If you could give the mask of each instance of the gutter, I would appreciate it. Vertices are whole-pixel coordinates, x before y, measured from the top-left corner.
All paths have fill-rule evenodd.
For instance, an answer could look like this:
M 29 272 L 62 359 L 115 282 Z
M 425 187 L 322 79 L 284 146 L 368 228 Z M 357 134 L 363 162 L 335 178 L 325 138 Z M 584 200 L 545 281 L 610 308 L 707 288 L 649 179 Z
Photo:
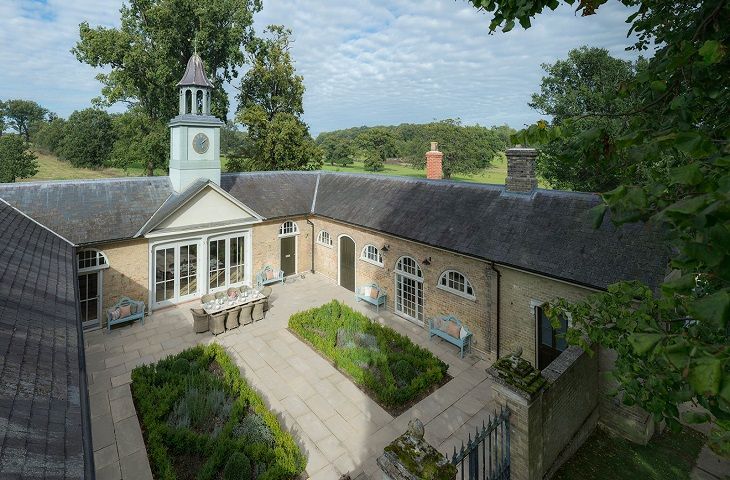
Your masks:
M 95 480 L 95 472 L 91 425 L 90 408 L 85 357 L 85 346 L 80 313 L 78 306 L 80 302 L 78 287 L 74 289 L 74 294 L 76 305 L 76 322 L 78 349 L 79 373 L 79 393 L 82 422 L 82 443 L 84 455 L 84 478 L 90 480 Z M 78 279 L 78 263 L 76 260 L 76 248 L 73 248 L 73 271 L 74 279 Z M 78 285 L 77 281 L 73 282 Z
M 500 316 L 501 308 L 501 272 L 495 268 L 495 262 L 491 261 L 489 265 L 490 269 L 496 273 L 497 279 L 496 286 L 497 290 L 496 307 L 496 356 L 498 360 L 500 357 L 500 350 L 501 338 L 500 334 L 501 328 Z
M 306 221 L 311 227 L 311 249 L 310 247 L 311 253 L 311 273 L 314 274 L 315 272 L 315 263 L 314 261 L 315 255 L 314 251 L 315 247 L 315 225 L 307 216 Z

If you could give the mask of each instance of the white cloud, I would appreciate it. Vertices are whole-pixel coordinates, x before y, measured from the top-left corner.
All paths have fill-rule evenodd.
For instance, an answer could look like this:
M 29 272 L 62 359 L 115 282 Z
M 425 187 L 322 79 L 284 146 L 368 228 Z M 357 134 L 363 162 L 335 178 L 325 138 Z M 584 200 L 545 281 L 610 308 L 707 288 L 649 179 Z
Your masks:
M 534 121 L 538 115 L 526 106 L 531 93 L 537 90 L 542 73 L 540 64 L 564 57 L 570 49 L 583 45 L 606 47 L 616 56 L 634 57 L 625 51 L 628 12 L 615 2 L 602 6 L 597 16 L 580 18 L 567 6 L 537 17 L 528 31 L 517 28 L 511 32 L 488 35 L 489 16 L 462 0 L 338 0 L 269 0 L 255 19 L 258 32 L 271 23 L 284 24 L 294 30 L 293 55 L 298 71 L 305 78 L 305 118 L 314 133 L 351 126 L 419 122 L 458 117 L 467 122 L 487 125 L 507 123 L 515 127 Z M 31 98 L 64 116 L 76 109 L 86 107 L 101 89 L 94 77 L 99 72 L 78 62 L 70 51 L 78 37 L 78 24 L 84 20 L 93 25 L 117 25 L 121 0 L 3 0 L 0 9 L 0 98 Z

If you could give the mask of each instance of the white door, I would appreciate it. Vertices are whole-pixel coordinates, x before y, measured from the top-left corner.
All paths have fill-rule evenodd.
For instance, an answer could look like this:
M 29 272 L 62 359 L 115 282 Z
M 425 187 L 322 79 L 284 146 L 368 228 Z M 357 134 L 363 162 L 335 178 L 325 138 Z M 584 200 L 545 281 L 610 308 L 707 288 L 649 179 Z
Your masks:
M 198 269 L 198 256 L 199 246 L 197 241 L 188 241 L 170 245 L 160 246 L 155 249 L 155 271 L 154 301 L 156 305 L 172 304 L 194 298 L 199 294 Z
M 101 290 L 101 271 L 95 271 L 87 273 L 83 273 L 78 276 L 81 319 L 83 329 L 90 330 L 100 328 L 101 324 L 101 300 L 100 296 Z
M 423 323 L 423 307 L 424 303 L 423 292 L 423 278 L 421 270 L 416 261 L 409 257 L 403 257 L 396 263 L 395 278 L 395 312 L 403 317 L 421 324 Z

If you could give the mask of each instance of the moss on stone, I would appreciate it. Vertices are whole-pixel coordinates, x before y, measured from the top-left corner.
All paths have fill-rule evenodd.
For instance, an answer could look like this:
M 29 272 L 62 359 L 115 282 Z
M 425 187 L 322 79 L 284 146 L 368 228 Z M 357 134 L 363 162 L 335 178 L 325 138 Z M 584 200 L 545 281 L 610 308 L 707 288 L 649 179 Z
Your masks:
M 440 453 L 430 445 L 417 439 L 410 435 L 406 434 L 397 439 L 385 448 L 385 451 L 393 454 L 408 471 L 417 478 L 425 480 L 453 480 L 457 472 L 457 468 L 453 465 Z
M 532 396 L 545 386 L 547 382 L 542 376 L 539 370 L 535 369 L 528 361 L 515 354 L 506 356 L 499 359 L 494 363 L 492 367 L 499 377 L 508 384 L 525 392 Z

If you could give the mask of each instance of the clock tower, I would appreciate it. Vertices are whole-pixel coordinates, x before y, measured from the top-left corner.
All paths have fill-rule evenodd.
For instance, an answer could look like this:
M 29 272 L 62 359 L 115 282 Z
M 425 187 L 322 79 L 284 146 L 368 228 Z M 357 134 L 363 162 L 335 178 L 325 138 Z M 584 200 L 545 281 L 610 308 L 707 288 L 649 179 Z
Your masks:
M 171 137 L 170 166 L 169 173 L 173 188 L 176 192 L 180 192 L 197 179 L 208 179 L 220 185 L 220 128 L 224 123 L 210 114 L 210 110 L 213 85 L 207 78 L 201 58 L 195 53 L 188 61 L 184 75 L 177 85 L 179 89 L 179 114 L 170 121 Z

